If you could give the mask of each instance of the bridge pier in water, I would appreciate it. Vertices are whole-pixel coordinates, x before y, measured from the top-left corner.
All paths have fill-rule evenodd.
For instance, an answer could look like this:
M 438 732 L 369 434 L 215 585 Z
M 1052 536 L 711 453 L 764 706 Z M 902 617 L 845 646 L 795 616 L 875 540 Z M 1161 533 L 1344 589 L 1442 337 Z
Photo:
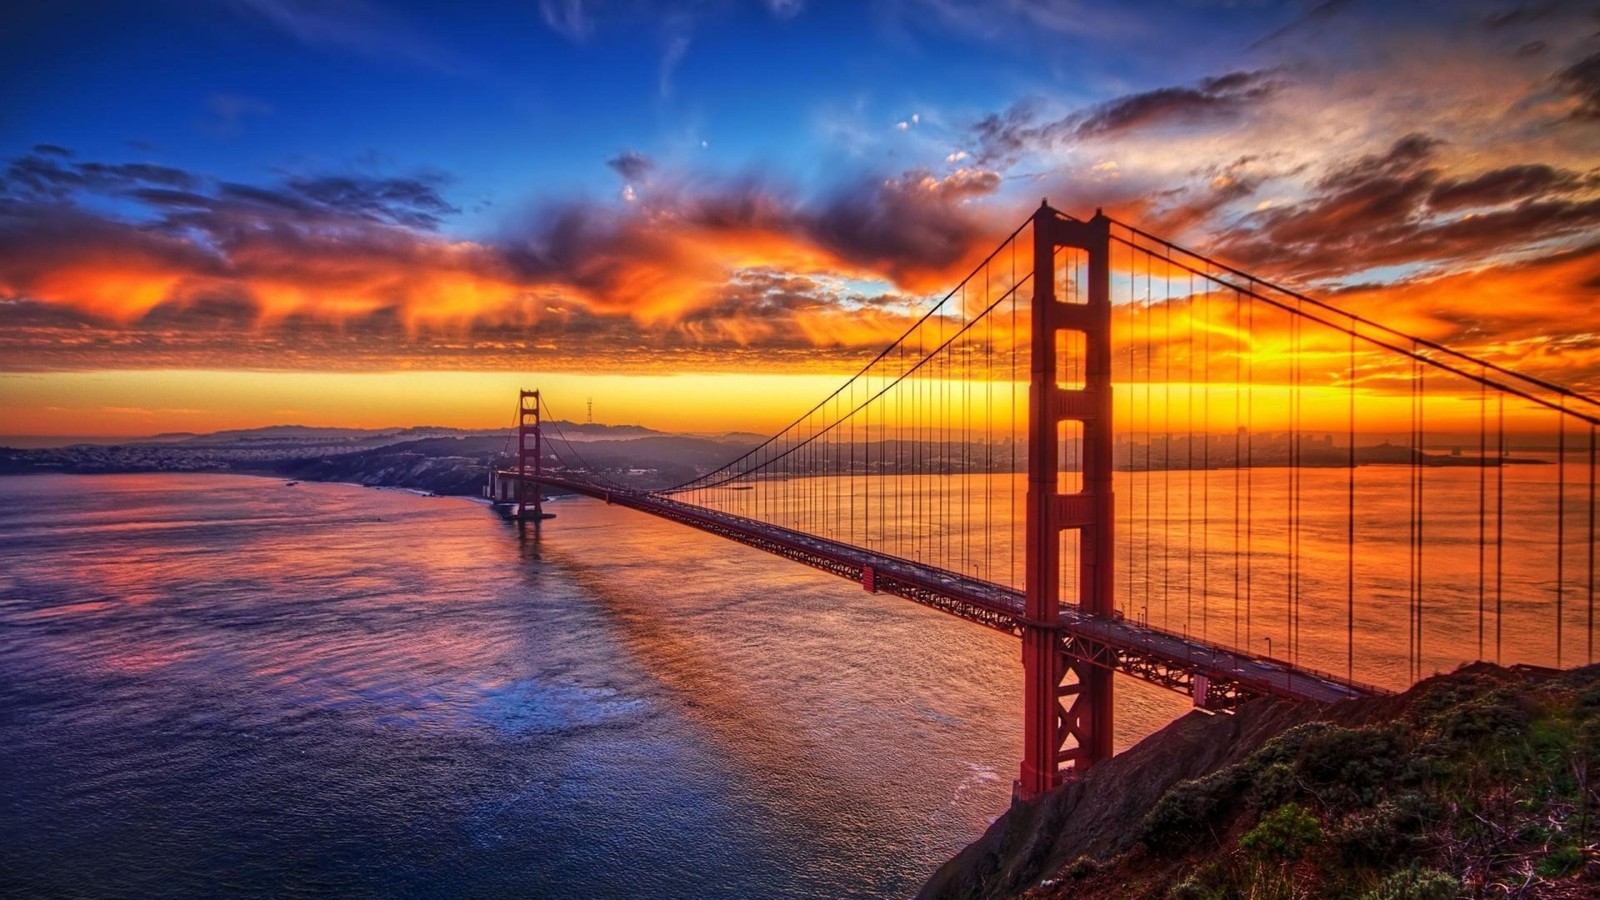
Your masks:
M 1074 566 L 1079 610 L 1093 617 L 1113 615 L 1113 520 L 1109 220 L 1099 213 L 1087 223 L 1068 219 L 1043 204 L 1033 218 L 1034 253 L 1026 520 L 1025 611 L 1022 627 L 1022 658 L 1024 670 L 1024 752 L 1015 794 L 1020 800 L 1036 797 L 1112 755 L 1113 711 L 1112 672 L 1116 660 L 1102 660 L 1093 644 L 1066 636 L 1060 624 L 1063 562 Z M 1057 296 L 1057 248 L 1077 249 L 1086 255 L 1083 290 L 1069 292 L 1070 303 Z M 1061 491 L 1062 425 L 1077 424 L 1082 453 L 1079 491 Z M 1081 353 L 1078 380 L 1069 383 L 1063 376 L 1061 351 Z

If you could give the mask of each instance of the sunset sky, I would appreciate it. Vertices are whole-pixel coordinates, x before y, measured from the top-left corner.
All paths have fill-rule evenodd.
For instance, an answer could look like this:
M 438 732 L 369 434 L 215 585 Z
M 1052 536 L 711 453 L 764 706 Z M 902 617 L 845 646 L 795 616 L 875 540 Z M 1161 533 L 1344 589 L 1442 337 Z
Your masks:
M 544 387 L 558 414 L 580 419 L 591 396 L 597 420 L 680 430 L 770 430 L 785 423 L 888 342 L 1045 198 L 1080 216 L 1096 209 L 1385 321 L 1561 382 L 1600 391 L 1600 20 L 1591 4 L 1536 2 L 965 2 L 959 0 L 381 3 L 376 0 L 240 0 L 83 3 L 65 0 L 17 7 L 0 30 L 0 435 L 135 435 L 281 424 L 505 426 L 519 386 Z

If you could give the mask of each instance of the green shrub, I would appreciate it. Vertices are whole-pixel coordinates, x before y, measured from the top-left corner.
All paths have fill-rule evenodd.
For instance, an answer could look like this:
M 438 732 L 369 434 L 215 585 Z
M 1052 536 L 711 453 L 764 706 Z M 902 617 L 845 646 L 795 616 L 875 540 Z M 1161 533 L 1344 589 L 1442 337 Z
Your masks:
M 1344 806 L 1373 804 L 1377 802 L 1382 787 L 1398 773 L 1403 756 L 1400 731 L 1395 728 L 1351 728 L 1332 727 L 1306 739 L 1297 756 L 1297 769 L 1301 777 L 1314 788 L 1324 801 Z
M 1318 819 L 1301 805 L 1290 802 L 1265 815 L 1258 824 L 1241 838 L 1239 844 L 1242 849 L 1257 856 L 1285 861 L 1295 861 L 1301 859 L 1310 847 L 1322 841 L 1322 831 Z
M 1169 887 L 1165 900 L 1231 900 L 1238 896 L 1236 873 L 1231 872 L 1225 864 L 1217 860 L 1212 860 L 1191 871 L 1184 879 Z
M 1415 867 L 1393 873 L 1384 879 L 1377 888 L 1364 895 L 1362 900 L 1454 900 L 1461 895 L 1461 883 L 1453 876 L 1434 869 Z
M 1061 870 L 1062 876 L 1072 879 L 1082 879 L 1097 872 L 1101 867 L 1100 863 L 1088 855 L 1080 855 Z
M 1262 768 L 1251 782 L 1248 791 L 1249 801 L 1256 809 L 1267 810 L 1274 809 L 1297 798 L 1300 793 L 1296 768 L 1291 762 L 1274 762 Z
M 1201 778 L 1183 781 L 1169 789 L 1152 808 L 1141 825 L 1139 840 L 1153 850 L 1160 851 L 1191 843 L 1197 834 L 1215 834 L 1213 827 L 1260 777 L 1263 771 L 1277 764 L 1293 765 L 1306 742 L 1336 727 L 1324 722 L 1310 722 L 1292 727 L 1266 743 L 1243 761 Z
M 1499 688 L 1501 682 L 1480 674 L 1469 676 L 1461 676 L 1418 686 L 1418 695 L 1413 702 L 1413 710 L 1423 718 L 1431 717 L 1462 704 L 1476 699 Z
M 1201 878 L 1192 875 L 1171 887 L 1166 894 L 1167 900 L 1227 900 L 1231 895 L 1223 888 L 1209 885 Z
M 1395 796 L 1392 801 L 1396 809 L 1400 828 L 1412 831 L 1421 829 L 1438 820 L 1443 813 L 1439 803 L 1420 791 L 1406 791 Z
M 1497 689 L 1441 712 L 1436 721 L 1442 734 L 1453 741 L 1473 743 L 1492 737 L 1509 737 L 1522 733 L 1528 726 L 1531 716 L 1518 694 L 1506 689 Z
M 1334 832 L 1333 840 L 1346 860 L 1355 863 L 1380 865 L 1408 854 L 1416 847 L 1417 839 L 1408 827 L 1409 816 L 1394 802 L 1386 801 L 1369 810 L 1359 810 L 1346 815 Z
M 1578 847 L 1568 845 L 1557 849 L 1541 859 L 1537 866 L 1537 873 L 1543 878 L 1562 878 L 1576 871 L 1583 865 L 1584 855 Z
M 1429 868 L 1407 868 L 1391 875 L 1363 896 L 1361 900 L 1454 900 L 1461 895 L 1461 883 L 1451 874 Z
M 1268 742 L 1252 754 L 1246 763 L 1253 763 L 1256 769 L 1277 762 L 1293 762 L 1300 754 L 1302 749 L 1306 743 L 1329 731 L 1338 727 L 1326 722 L 1316 721 L 1293 726 Z
M 1146 816 L 1141 826 L 1140 840 L 1154 850 L 1162 850 L 1192 840 L 1196 834 L 1210 833 L 1210 823 L 1228 794 L 1225 783 L 1215 775 L 1209 778 L 1186 780 L 1173 786 L 1161 797 Z
M 1581 686 L 1575 704 L 1579 711 L 1600 711 L 1600 680 Z

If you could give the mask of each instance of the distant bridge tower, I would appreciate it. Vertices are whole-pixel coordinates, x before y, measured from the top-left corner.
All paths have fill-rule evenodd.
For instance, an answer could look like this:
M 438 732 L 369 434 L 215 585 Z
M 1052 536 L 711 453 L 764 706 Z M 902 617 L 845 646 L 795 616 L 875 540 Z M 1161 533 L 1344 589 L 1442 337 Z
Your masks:
M 540 395 L 538 390 L 522 390 L 519 399 L 518 454 L 515 519 L 520 522 L 539 521 L 545 518 L 542 508 L 543 488 L 540 478 L 542 471 L 542 443 Z
M 1040 795 L 1112 754 L 1112 663 L 1098 658 L 1103 649 L 1064 635 L 1058 624 L 1063 560 L 1076 557 L 1077 603 L 1084 614 L 1106 617 L 1113 613 L 1112 391 L 1111 386 L 1109 220 L 1099 212 L 1087 223 L 1067 219 L 1043 204 L 1033 218 L 1034 252 L 1025 579 L 1024 672 L 1024 753 L 1015 793 L 1024 800 Z M 1086 252 L 1086 284 L 1068 294 L 1076 303 L 1057 299 L 1055 253 L 1061 246 Z M 1063 424 L 1078 423 L 1082 465 L 1080 490 L 1063 494 L 1059 480 Z M 1082 380 L 1067 384 L 1058 363 L 1058 338 L 1065 336 L 1062 346 L 1083 353 Z

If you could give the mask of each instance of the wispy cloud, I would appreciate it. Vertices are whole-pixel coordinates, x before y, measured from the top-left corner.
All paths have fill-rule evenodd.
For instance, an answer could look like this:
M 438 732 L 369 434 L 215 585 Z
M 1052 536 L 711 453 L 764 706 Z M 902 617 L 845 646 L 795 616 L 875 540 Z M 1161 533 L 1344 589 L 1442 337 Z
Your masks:
M 782 19 L 789 19 L 798 16 L 803 10 L 805 5 L 804 0 L 765 0 L 765 4 L 773 16 Z
M 661 98 L 668 99 L 673 95 L 673 79 L 677 69 L 683 62 L 691 46 L 691 37 L 686 20 L 674 20 L 669 23 L 664 40 L 664 46 L 658 73 L 658 91 Z
M 539 9 L 541 17 L 548 27 L 570 40 L 579 41 L 586 39 L 592 32 L 594 26 L 589 3 L 584 0 L 539 0 Z
M 1083 0 L 922 0 L 896 0 L 888 5 L 890 13 L 901 23 L 924 27 L 934 25 L 965 37 L 996 41 L 1009 41 L 1023 37 L 1052 36 L 1086 36 L 1102 38 L 1120 38 L 1149 31 L 1138 10 L 1120 5 L 1094 3 Z
M 1575 118 L 1600 121 L 1600 52 L 1595 52 L 1557 73 L 1555 82 L 1577 102 L 1572 114 Z
M 244 133 L 246 121 L 254 117 L 272 115 L 275 111 L 272 106 L 256 99 L 236 94 L 223 92 L 213 92 L 207 96 L 206 105 L 207 116 L 197 124 L 200 130 L 219 137 L 236 137 Z
M 1600 172 L 1586 174 L 1542 165 L 1510 166 L 1462 177 L 1447 177 L 1437 161 L 1441 142 L 1419 134 L 1403 137 L 1382 154 L 1363 156 L 1325 174 L 1305 200 L 1245 216 L 1218 247 L 1235 259 L 1308 279 L 1341 277 L 1384 266 L 1484 259 L 1495 254 L 1541 246 L 1558 239 L 1592 234 L 1600 225 Z
M 444 72 L 459 73 L 469 68 L 461 57 L 426 36 L 394 12 L 364 0 L 230 0 L 235 8 L 275 27 L 309 47 L 352 51 L 368 58 L 423 66 Z
M 1041 106 L 1036 100 L 1021 100 L 1003 112 L 993 113 L 979 120 L 973 127 L 980 159 L 987 161 L 1016 160 L 1024 154 L 1044 152 L 1070 142 L 1118 137 L 1132 132 L 1154 130 L 1169 127 L 1204 128 L 1235 122 L 1243 112 L 1271 98 L 1282 86 L 1266 71 L 1238 71 L 1203 79 L 1193 86 L 1175 86 L 1128 94 L 1055 118 L 1041 120 Z

